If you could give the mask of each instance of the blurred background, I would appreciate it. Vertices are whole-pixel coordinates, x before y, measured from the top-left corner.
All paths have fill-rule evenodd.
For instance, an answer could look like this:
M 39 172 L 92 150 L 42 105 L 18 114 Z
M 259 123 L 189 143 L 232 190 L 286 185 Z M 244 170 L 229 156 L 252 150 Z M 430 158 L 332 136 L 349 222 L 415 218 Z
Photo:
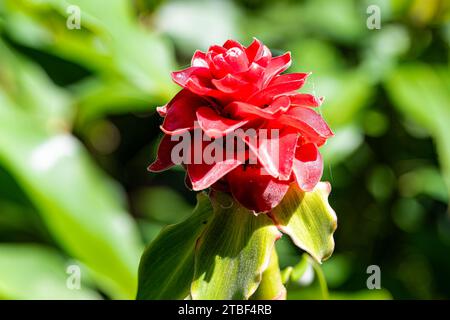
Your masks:
M 255 36 L 273 49 L 274 56 L 290 50 L 294 59 L 290 72 L 314 72 L 303 90 L 327 98 L 320 111 L 337 135 L 322 148 L 325 159 L 324 180 L 331 181 L 333 188 L 329 201 L 337 213 L 339 225 L 335 234 L 336 248 L 334 255 L 320 267 L 313 265 L 285 237 L 277 243 L 282 267 L 294 266 L 301 276 L 287 288 L 291 299 L 323 298 L 325 281 L 332 299 L 450 299 L 450 223 L 448 207 L 450 184 L 450 1 L 444 0 L 313 0 L 304 1 L 284 0 L 185 1 L 143 0 L 0 0 L 0 299 L 108 299 L 133 298 L 136 290 L 137 267 L 144 245 L 149 243 L 164 225 L 180 221 L 189 215 L 195 203 L 195 194 L 184 187 L 184 171 L 178 168 L 159 174 L 148 173 L 145 168 L 153 160 L 160 135 L 161 120 L 154 107 L 165 104 L 179 89 L 170 81 L 170 72 L 187 66 L 194 51 L 232 38 L 248 45 Z M 370 264 L 380 266 L 382 290 L 368 290 L 366 284 Z M 369 4 L 379 6 L 382 28 L 370 30 L 367 26 Z M 76 28 L 78 11 L 80 27 Z M 77 279 L 82 276 L 79 290 Z

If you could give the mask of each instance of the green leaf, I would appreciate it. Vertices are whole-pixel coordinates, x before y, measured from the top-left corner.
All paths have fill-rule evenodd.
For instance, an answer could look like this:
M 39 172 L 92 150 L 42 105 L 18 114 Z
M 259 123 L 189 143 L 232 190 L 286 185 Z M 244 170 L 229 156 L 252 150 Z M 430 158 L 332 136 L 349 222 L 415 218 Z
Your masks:
M 330 206 L 328 202 L 328 196 L 331 190 L 330 184 L 326 182 L 320 182 L 312 192 L 302 192 L 296 184 L 292 184 L 288 192 L 281 203 L 272 211 L 271 216 L 281 231 L 289 235 L 294 243 L 300 248 L 309 253 L 313 258 L 319 262 L 327 259 L 332 253 L 334 249 L 334 243 L 333 234 L 337 226 L 337 220 L 335 212 Z
M 9 299 L 101 299 L 100 295 L 88 288 L 83 284 L 84 272 L 80 272 L 81 285 L 79 289 L 76 288 L 70 289 L 66 284 L 70 274 L 66 273 L 67 268 L 69 264 L 65 259 L 52 249 L 37 245 L 21 244 L 0 244 L 0 298 Z
M 5 32 L 18 43 L 47 52 L 85 67 L 95 72 L 94 80 L 89 79 L 87 84 L 81 88 L 82 101 L 78 104 L 81 110 L 81 122 L 109 113 L 127 113 L 131 110 L 136 111 L 148 110 L 148 104 L 163 104 L 174 95 L 177 89 L 170 79 L 170 71 L 176 69 L 172 47 L 159 35 L 143 28 L 135 17 L 133 4 L 126 0 L 116 0 L 112 2 L 107 0 L 90 1 L 86 0 L 74 0 L 70 1 L 52 0 L 29 1 L 21 0 L 6 0 L 4 5 L 0 9 L 5 18 Z M 81 11 L 80 30 L 71 30 L 66 25 L 69 15 L 67 10 L 70 5 L 77 5 Z
M 295 282 L 299 282 L 306 272 L 311 264 L 308 258 L 308 254 L 303 254 L 299 262 L 293 267 L 292 268 L 290 275 L 290 280 Z
M 241 206 L 226 194 L 217 192 L 211 195 L 211 199 L 214 209 L 214 215 L 210 223 L 197 244 L 195 260 L 195 274 L 191 289 L 191 295 L 193 299 L 248 299 L 256 290 L 261 280 L 262 274 L 268 267 L 271 254 L 274 247 L 275 240 L 281 236 L 270 218 L 263 214 L 256 216 Z
M 4 87 L 10 98 L 27 111 L 29 115 L 41 119 L 47 119 L 49 127 L 70 127 L 73 115 L 73 109 L 71 108 L 72 98 L 67 92 L 56 86 L 39 66 L 26 59 L 16 52 L 12 51 L 4 42 L 0 40 L 0 67 L 2 71 L 2 77 L 0 81 L 0 87 Z
M 329 298 L 329 294 L 328 287 L 325 276 L 322 270 L 320 265 L 315 262 L 317 261 L 311 261 L 311 263 L 316 274 L 322 297 L 324 300 L 328 300 Z
M 279 266 L 278 262 L 278 258 L 275 248 L 272 252 L 272 254 L 268 268 L 263 272 L 262 279 L 257 290 L 251 298 L 254 300 L 286 300 L 286 289 L 283 284 L 282 277 Z
M 50 133 L 44 122 L 31 117 L 8 99 L 0 87 L 0 162 L 16 180 L 38 209 L 52 234 L 61 246 L 71 255 L 84 263 L 93 271 L 99 285 L 114 298 L 130 298 L 135 296 L 138 262 L 141 250 L 141 245 L 137 228 L 120 201 L 122 195 L 114 183 L 98 170 L 79 141 L 68 133 Z
M 198 203 L 191 217 L 180 223 L 166 227 L 145 251 L 141 259 L 139 270 L 139 281 L 137 299 L 182 299 L 188 296 L 190 285 L 194 275 L 194 252 L 197 240 L 204 230 L 212 216 L 213 210 L 210 201 L 205 193 L 200 193 L 197 195 Z
M 394 106 L 408 118 L 427 129 L 433 137 L 436 144 L 441 167 L 443 171 L 449 194 L 450 190 L 450 122 L 450 73 L 447 66 L 435 67 L 419 64 L 401 66 L 394 71 L 385 83 L 385 87 L 394 103 Z
M 282 283 L 283 285 L 287 284 L 290 279 L 293 269 L 293 267 L 291 266 L 289 266 L 282 270 L 281 271 L 281 277 Z
M 93 78 L 89 78 L 76 84 L 72 88 L 78 99 L 79 114 L 77 116 L 77 126 L 81 126 L 107 114 L 119 114 L 131 112 L 148 112 L 154 109 L 148 104 L 163 104 L 167 101 L 163 98 L 149 95 L 144 91 L 129 83 L 123 80 L 118 79 L 109 80 Z

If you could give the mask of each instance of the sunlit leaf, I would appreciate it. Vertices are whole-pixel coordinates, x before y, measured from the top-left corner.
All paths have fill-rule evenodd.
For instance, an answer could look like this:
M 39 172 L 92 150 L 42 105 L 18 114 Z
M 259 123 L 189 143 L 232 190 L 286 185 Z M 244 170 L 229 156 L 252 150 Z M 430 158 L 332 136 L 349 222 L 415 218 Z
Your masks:
M 46 119 L 50 126 L 69 127 L 73 116 L 73 110 L 71 110 L 72 97 L 65 91 L 55 85 L 41 68 L 26 59 L 10 49 L 6 44 L 0 41 L 0 66 L 1 72 L 0 87 L 4 87 L 11 98 L 18 105 L 26 110 L 30 116 L 33 116 L 39 119 Z
M 29 117 L 9 100 L 0 89 L 0 162 L 14 177 L 38 209 L 48 227 L 61 246 L 77 259 L 84 262 L 94 273 L 99 284 L 112 296 L 126 298 L 134 297 L 136 288 L 138 261 L 141 249 L 136 226 L 120 201 L 121 193 L 113 183 L 97 169 L 78 140 L 67 133 L 50 133 L 44 122 Z
M 320 182 L 312 192 L 302 192 L 296 184 L 292 184 L 288 192 L 281 203 L 272 211 L 271 216 L 280 230 L 289 235 L 294 243 L 300 248 L 306 251 L 315 259 L 320 262 L 328 258 L 332 253 L 334 249 L 334 243 L 333 234 L 337 226 L 337 220 L 335 212 L 328 203 L 328 196 L 331 190 L 330 184 L 326 182 Z
M 183 222 L 164 228 L 157 238 L 153 241 L 145 251 L 141 259 L 139 270 L 139 283 L 137 299 L 182 299 L 188 296 L 190 285 L 194 275 L 194 252 L 197 241 L 209 222 L 213 213 L 212 207 L 207 195 L 203 193 L 199 193 L 197 197 L 198 202 L 193 214 Z
M 154 110 L 153 105 L 162 105 L 167 102 L 166 98 L 159 97 L 154 95 L 150 95 L 145 91 L 125 81 L 116 79 L 109 81 L 102 79 L 100 80 L 95 78 L 85 80 L 73 87 L 73 89 L 78 99 L 79 115 L 78 113 L 77 124 L 79 126 L 89 122 L 106 114 L 115 115 L 130 112 L 149 112 Z
M 305 283 L 304 275 L 308 273 L 308 269 L 311 265 L 307 255 L 303 254 L 301 257 L 299 262 L 294 266 L 292 268 L 290 275 L 290 280 L 297 283 L 301 283 L 303 286 Z M 306 283 L 310 280 L 306 279 Z M 308 274 L 306 277 L 309 278 Z
M 238 204 L 229 196 L 223 193 L 214 193 L 212 199 L 214 210 L 214 216 L 198 243 L 196 250 L 195 276 L 191 288 L 191 295 L 193 299 L 248 299 L 256 290 L 261 280 L 261 276 L 268 266 L 275 240 L 281 236 L 269 217 L 264 214 L 256 216 Z
M 290 279 L 292 272 L 293 268 L 290 266 L 289 266 L 282 270 L 281 271 L 281 280 L 283 285 L 285 285 Z
M 52 249 L 36 245 L 20 244 L 0 244 L 0 298 L 7 299 L 56 299 L 60 300 L 69 299 L 101 299 L 100 295 L 85 286 L 82 281 L 85 276 L 82 271 L 73 275 L 80 276 L 80 285 L 78 288 L 78 281 L 70 282 L 68 270 L 69 262 Z M 68 281 L 73 287 L 67 285 Z
M 251 299 L 256 300 L 282 300 L 286 299 L 286 289 L 283 284 L 282 277 L 278 263 L 278 257 L 275 249 L 274 251 L 273 249 L 268 268 L 263 272 L 262 279 L 256 291 L 252 296 Z

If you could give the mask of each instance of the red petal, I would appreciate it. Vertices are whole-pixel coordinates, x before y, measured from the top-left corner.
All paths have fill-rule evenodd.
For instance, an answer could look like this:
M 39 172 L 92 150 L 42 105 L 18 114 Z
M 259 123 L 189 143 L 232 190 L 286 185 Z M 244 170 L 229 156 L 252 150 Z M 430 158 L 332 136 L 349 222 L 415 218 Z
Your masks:
M 217 89 L 223 92 L 228 93 L 232 93 L 238 91 L 242 86 L 247 85 L 247 83 L 237 78 L 231 74 L 227 74 L 227 75 L 219 80 L 215 79 L 212 80 L 212 82 Z
M 215 89 L 210 88 L 200 81 L 200 79 L 195 77 L 191 77 L 186 84 L 186 89 L 187 89 L 193 93 L 200 96 L 207 96 L 214 97 L 219 99 L 223 98 L 224 94 L 219 91 Z
M 223 45 L 224 48 L 226 49 L 230 49 L 235 47 L 240 49 L 244 51 L 245 50 L 243 46 L 238 42 L 234 40 L 227 40 Z
M 228 74 L 228 73 L 232 72 L 232 69 L 224 57 L 224 54 L 219 54 L 214 56 L 213 56 L 211 60 L 212 61 L 211 68 L 212 66 L 213 73 L 215 78 L 221 78 Z
M 196 191 L 205 189 L 209 187 L 220 179 L 225 175 L 234 169 L 242 163 L 237 160 L 232 159 L 221 162 L 215 163 L 210 165 L 204 164 L 187 164 L 187 170 L 190 180 L 192 184 L 192 189 Z
M 208 68 L 202 67 L 193 66 L 179 71 L 172 72 L 171 77 L 172 75 L 172 80 L 179 85 L 183 87 L 186 87 L 186 85 L 189 79 L 190 79 L 194 76 L 201 77 L 210 77 L 210 73 Z
M 167 105 L 163 105 L 165 106 L 160 106 L 156 108 L 156 110 L 161 117 L 165 117 L 167 114 Z
M 279 175 L 278 179 L 283 180 L 289 180 L 292 172 L 294 159 L 295 157 L 295 152 L 297 144 L 298 138 L 298 133 L 286 130 L 281 133 L 279 144 L 280 144 L 279 149 L 279 161 L 278 165 L 279 171 Z
M 212 53 L 217 54 L 225 53 L 227 49 L 221 46 L 217 45 L 213 45 L 209 47 L 208 52 L 208 53 Z
M 272 104 L 265 108 L 261 108 L 255 105 L 243 102 L 233 102 L 228 105 L 224 108 L 224 112 L 230 114 L 234 118 L 243 119 L 249 117 L 260 117 L 266 119 L 272 120 L 276 118 L 276 114 L 280 112 L 284 112 L 289 109 L 290 103 L 289 97 L 285 96 L 281 96 L 273 101 Z
M 254 63 L 251 63 L 247 71 L 237 74 L 235 75 L 247 82 L 251 82 L 252 83 L 259 89 L 261 84 L 262 84 L 263 77 L 262 76 L 264 72 L 264 68 L 258 64 L 253 62 Z
M 281 85 L 288 85 L 293 88 L 296 88 L 291 90 L 297 90 L 303 85 L 306 80 L 306 78 L 312 73 L 287 73 L 289 74 L 285 74 L 274 77 L 267 87 L 269 87 Z
M 191 137 L 192 138 L 188 153 L 185 157 L 185 165 L 189 178 L 192 190 L 201 190 L 209 187 L 220 179 L 230 171 L 235 168 L 244 161 L 236 157 L 236 158 L 227 159 L 228 153 L 218 154 L 215 153 L 216 147 L 222 148 L 223 146 L 220 140 L 216 145 L 217 140 L 209 141 L 205 141 L 201 130 L 196 130 Z M 212 147 L 212 149 L 208 151 L 205 149 L 208 147 Z M 204 158 L 211 156 L 214 158 Z
M 285 112 L 289 109 L 291 102 L 290 103 L 290 98 L 287 96 L 281 96 L 277 98 L 271 103 L 272 104 L 263 110 L 271 114 L 275 114 L 281 112 Z
M 227 135 L 237 129 L 244 125 L 249 121 L 245 120 L 235 120 L 229 119 L 222 117 L 216 113 L 213 109 L 206 107 L 200 107 L 196 113 L 198 122 L 205 134 L 212 138 L 216 138 Z
M 316 185 L 320 181 L 323 171 L 323 163 L 321 155 L 319 152 L 317 147 L 313 143 L 309 143 L 298 147 L 296 151 L 296 159 L 294 160 L 293 171 L 297 182 L 300 188 L 304 191 L 312 191 Z
M 224 56 L 224 58 L 227 62 L 231 69 L 232 73 L 236 73 L 248 70 L 249 62 L 245 53 L 243 49 L 240 49 L 236 47 L 232 47 L 234 48 L 229 49 Z
M 289 130 L 278 130 L 277 135 L 276 136 L 272 130 L 268 129 L 267 137 L 258 134 L 257 139 L 251 139 L 251 137 L 244 136 L 242 137 L 249 147 L 249 148 L 257 157 L 259 161 L 267 172 L 270 175 L 281 180 L 289 180 L 291 175 L 295 152 L 297 144 L 298 135 L 295 131 Z
M 227 174 L 227 180 L 234 198 L 245 207 L 258 213 L 269 211 L 279 204 L 289 188 L 289 181 L 280 181 L 268 175 L 261 175 L 261 168 L 253 166 L 248 166 L 244 169 L 243 164 Z
M 300 89 L 303 85 L 309 73 L 293 73 L 291 74 L 286 74 L 278 76 L 270 82 L 268 86 L 262 90 L 256 93 L 248 99 L 248 102 L 258 105 L 267 103 L 273 99 L 274 97 Z
M 271 59 L 271 60 L 268 64 L 265 71 L 264 84 L 268 84 L 271 80 L 274 77 L 287 69 L 291 64 L 291 54 L 292 53 L 288 52 L 284 54 Z
M 171 152 L 173 148 L 180 141 L 172 141 L 171 136 L 169 135 L 164 135 L 159 144 L 157 153 L 157 157 L 155 161 L 150 165 L 149 165 L 147 169 L 152 172 L 158 172 L 163 171 L 175 165 L 172 161 L 171 156 Z
M 165 133 L 170 135 L 179 134 L 194 128 L 194 123 L 196 120 L 196 110 L 201 106 L 203 106 L 208 103 L 203 99 L 193 94 L 187 90 L 181 90 L 168 104 L 166 108 L 166 114 L 161 130 Z
M 256 59 L 260 57 L 263 47 L 263 45 L 258 39 L 254 38 L 251 44 L 245 49 L 247 57 L 249 61 L 249 62 L 253 62 Z
M 256 56 L 254 61 L 263 67 L 266 68 L 270 62 L 272 58 L 272 56 L 271 52 L 268 48 L 268 47 L 264 45 L 263 44 L 262 49 L 258 55 Z
M 197 50 L 194 54 L 191 60 L 191 66 L 194 67 L 201 67 L 208 68 L 208 63 L 206 59 L 206 55 L 204 52 Z
M 242 102 L 232 102 L 224 108 L 224 112 L 229 113 L 233 118 L 244 119 L 248 117 L 253 117 L 251 116 L 260 117 L 266 119 L 275 119 L 275 117 L 270 113 L 265 110 L 267 109 L 262 109 L 257 106 L 250 104 Z
M 326 139 L 334 135 L 333 133 L 321 116 L 313 110 L 309 108 L 305 107 L 291 107 L 286 113 L 281 116 L 278 120 L 280 123 L 295 127 L 310 137 L 314 138 L 315 137 Z
M 316 107 L 320 106 L 324 100 L 323 97 L 317 98 L 316 96 L 309 94 L 303 94 L 299 93 L 294 95 L 289 96 L 291 103 L 292 106 L 299 106 Z

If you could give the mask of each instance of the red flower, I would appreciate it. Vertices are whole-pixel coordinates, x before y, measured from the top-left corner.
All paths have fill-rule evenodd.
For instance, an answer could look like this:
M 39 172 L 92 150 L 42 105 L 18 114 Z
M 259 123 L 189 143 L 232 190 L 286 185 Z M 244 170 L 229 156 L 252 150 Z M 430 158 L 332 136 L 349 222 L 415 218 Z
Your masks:
M 156 161 L 148 167 L 150 171 L 161 171 L 175 165 L 172 153 L 181 136 L 196 132 L 204 135 L 208 138 L 197 145 L 193 140 L 189 145 L 189 150 L 183 150 L 182 161 L 177 161 L 187 167 L 187 183 L 195 190 L 201 190 L 209 187 L 231 192 L 236 200 L 246 207 L 257 212 L 268 212 L 281 201 L 288 189 L 290 183 L 295 181 L 303 191 L 311 191 L 320 180 L 323 168 L 322 159 L 318 149 L 333 133 L 320 115 L 311 108 L 319 106 L 322 100 L 311 95 L 297 92 L 307 79 L 308 73 L 280 74 L 289 67 L 291 62 L 290 53 L 276 57 L 272 57 L 270 50 L 259 41 L 255 39 L 247 48 L 235 41 L 229 40 L 222 46 L 213 46 L 205 53 L 198 50 L 194 55 L 190 67 L 172 74 L 173 80 L 183 88 L 167 105 L 158 108 L 158 112 L 165 118 L 161 129 L 165 134 L 160 143 Z M 195 157 L 201 156 L 211 149 L 227 151 L 224 140 L 241 142 L 245 147 L 240 149 L 235 147 L 225 156 L 214 162 L 196 161 Z M 267 130 L 266 135 L 258 135 L 256 140 L 246 135 L 235 133 L 237 129 L 247 130 L 254 129 L 260 132 Z

